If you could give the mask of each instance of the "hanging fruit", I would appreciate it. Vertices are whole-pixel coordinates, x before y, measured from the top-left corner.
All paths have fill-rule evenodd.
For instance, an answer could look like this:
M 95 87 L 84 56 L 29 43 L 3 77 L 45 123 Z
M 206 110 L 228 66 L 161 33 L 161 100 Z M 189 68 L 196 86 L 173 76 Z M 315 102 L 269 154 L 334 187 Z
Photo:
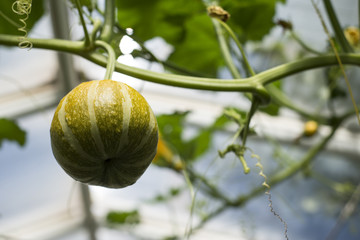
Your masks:
M 111 80 L 96 80 L 81 84 L 68 93 L 60 102 L 55 112 L 50 130 L 52 150 L 57 161 L 67 174 L 76 180 L 84 183 L 112 188 L 122 188 L 134 184 L 147 168 L 156 154 L 158 139 L 158 127 L 156 119 L 149 105 L 140 93 L 126 84 Z

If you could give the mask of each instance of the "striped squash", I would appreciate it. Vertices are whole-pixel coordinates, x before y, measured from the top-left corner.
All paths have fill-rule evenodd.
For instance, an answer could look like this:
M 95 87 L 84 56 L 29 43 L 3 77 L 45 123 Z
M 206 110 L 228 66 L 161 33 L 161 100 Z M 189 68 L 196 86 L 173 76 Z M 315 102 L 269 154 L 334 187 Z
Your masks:
M 110 80 L 96 80 L 80 84 L 66 95 L 60 102 L 55 112 L 51 125 L 50 131 L 52 151 L 57 161 L 67 174 L 76 180 L 84 183 L 112 188 L 122 188 L 134 184 L 147 168 L 156 154 L 158 139 L 158 127 L 156 119 L 150 107 L 146 101 L 137 91 L 123 83 Z

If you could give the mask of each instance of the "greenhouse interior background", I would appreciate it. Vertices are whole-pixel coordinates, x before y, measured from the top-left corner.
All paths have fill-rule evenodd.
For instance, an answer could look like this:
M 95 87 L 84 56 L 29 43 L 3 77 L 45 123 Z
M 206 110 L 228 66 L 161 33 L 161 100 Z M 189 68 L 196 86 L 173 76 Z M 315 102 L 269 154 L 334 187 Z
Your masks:
M 47 239 L 57 240 L 114 239 L 163 239 L 167 236 L 183 235 L 189 222 L 197 222 L 196 218 L 189 215 L 191 202 L 190 191 L 185 191 L 165 204 L 152 201 L 160 194 L 166 194 L 170 189 L 187 187 L 182 175 L 151 165 L 142 177 L 133 186 L 122 189 L 109 189 L 91 186 L 87 188 L 71 179 L 58 165 L 51 151 L 49 129 L 55 108 L 59 101 L 59 92 L 65 83 L 80 76 L 87 79 L 102 79 L 105 69 L 78 57 L 60 54 L 54 51 L 32 49 L 28 50 L 0 46 L 0 118 L 13 118 L 26 133 L 26 143 L 24 148 L 13 142 L 4 141 L 0 146 L 0 239 L 32 240 Z M 328 198 L 330 190 L 312 179 L 299 174 L 271 190 L 273 206 L 287 223 L 290 239 L 302 240 L 325 239 L 336 223 L 339 212 L 343 206 Z M 201 127 L 209 125 L 220 114 L 225 106 L 235 105 L 239 108 L 248 109 L 250 102 L 239 93 L 202 91 L 176 88 L 142 81 L 115 72 L 114 80 L 125 82 L 142 93 L 149 103 L 156 115 L 185 111 L 189 111 L 185 135 L 192 136 Z M 239 239 L 276 240 L 284 238 L 283 224 L 269 211 L 267 195 L 263 194 L 255 198 L 241 208 L 228 210 L 196 232 L 190 239 Z M 273 117 L 260 113 L 255 115 L 252 124 L 264 137 L 250 138 L 249 145 L 262 159 L 265 171 L 271 170 L 275 147 L 264 140 L 267 136 L 273 138 L 290 150 L 293 158 L 301 155 L 305 149 L 314 144 L 316 139 L 296 146 L 291 143 L 302 131 L 304 121 L 289 111 L 282 111 L 279 116 Z M 359 158 L 360 131 L 355 118 L 340 129 L 325 151 L 318 155 L 314 165 L 323 175 L 330 174 L 340 181 L 349 178 L 359 181 Z M 204 173 L 220 177 L 222 171 L 226 172 L 226 178 L 220 180 L 225 192 L 230 195 L 238 189 L 245 192 L 261 182 L 254 162 L 248 161 L 254 171 L 245 176 L 235 157 L 230 155 L 223 159 L 216 158 L 217 151 L 225 146 L 235 128 L 230 127 L 226 130 L 216 133 L 211 150 L 203 156 L 197 167 Z M 276 18 L 290 19 L 299 35 L 315 49 L 326 49 L 326 36 L 310 1 L 288 0 L 286 4 L 278 4 Z M 64 5 L 64 1 L 46 1 L 47 14 L 40 20 L 31 33 L 31 37 L 49 38 L 66 36 L 67 30 L 72 39 L 79 39 L 81 28 L 74 13 L 55 5 Z M 323 93 L 321 88 L 309 87 L 320 73 L 314 70 L 294 76 L 303 85 L 295 84 L 296 80 L 288 81 L 284 85 L 288 94 L 298 99 L 299 103 L 312 107 L 312 101 Z M 124 37 L 120 44 L 123 54 L 117 61 L 129 65 L 160 72 L 164 71 L 161 65 L 133 58 L 130 52 L 138 47 L 130 38 Z M 353 0 L 332 1 L 343 25 L 348 26 L 357 21 L 357 1 Z M 106 223 L 106 216 L 111 211 L 136 211 L 141 215 L 141 223 L 118 226 L 111 226 Z M 270 48 L 278 42 L 286 43 L 291 51 L 284 53 L 287 59 L 292 59 L 299 47 L 284 34 L 281 28 L 274 28 L 261 44 Z M 337 239 L 360 239 L 360 213 L 358 207 L 342 228 Z M 173 49 L 161 39 L 156 38 L 147 42 L 147 47 L 157 53 L 159 59 L 166 59 Z M 256 44 L 247 44 L 250 62 L 262 67 L 277 65 L 267 58 L 252 54 L 257 48 Z M 218 74 L 223 78 L 230 78 L 230 73 L 225 69 Z M 360 83 L 353 82 L 354 94 L 358 95 Z M 69 27 L 64 32 L 52 30 L 64 25 Z M 323 126 L 319 131 L 325 134 L 330 130 Z M 197 201 L 204 201 L 204 196 L 199 195 Z M 353 74 L 359 76 L 359 68 Z M 324 8 L 319 3 L 320 11 Z

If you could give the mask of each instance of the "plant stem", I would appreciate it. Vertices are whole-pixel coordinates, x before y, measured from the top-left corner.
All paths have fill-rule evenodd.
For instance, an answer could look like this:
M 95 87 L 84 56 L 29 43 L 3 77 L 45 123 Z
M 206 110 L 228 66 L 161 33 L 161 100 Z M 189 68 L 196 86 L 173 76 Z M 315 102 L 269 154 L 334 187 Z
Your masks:
M 113 0 L 106 0 L 105 3 L 104 24 L 102 32 L 100 37 L 103 41 L 108 42 L 110 41 L 112 37 L 114 24 L 115 20 L 115 1 Z
M 242 155 L 238 156 L 241 163 L 243 167 L 244 174 L 248 174 L 250 172 L 250 168 L 249 168 L 242 152 Z
M 106 67 L 106 72 L 104 78 L 105 79 L 111 79 L 112 77 L 112 75 L 115 69 L 116 59 L 116 55 L 113 48 L 107 43 L 103 41 L 99 40 L 95 41 L 95 46 L 100 47 L 101 47 L 107 51 L 108 55 L 108 59 Z
M 102 24 L 101 20 L 97 19 L 96 19 L 94 20 L 93 21 L 93 29 L 91 33 L 91 42 L 95 42 L 96 40 L 97 34 L 101 26 L 101 22 Z
M 245 66 L 249 72 L 252 77 L 253 75 L 254 77 L 255 73 L 248 61 L 244 50 L 242 46 L 237 37 L 230 27 L 224 22 L 219 19 L 216 18 L 216 19 L 229 34 L 234 41 L 240 51 L 241 54 L 244 62 Z
M 306 58 L 277 66 L 257 74 L 248 78 L 223 80 L 221 79 L 194 77 L 171 74 L 154 72 L 129 66 L 116 62 L 115 67 L 115 71 L 137 78 L 157 83 L 179 87 L 204 90 L 221 91 L 231 91 L 248 92 L 257 94 L 262 97 L 265 102 L 269 97 L 267 92 L 262 86 L 289 76 L 307 70 L 339 64 L 335 55 L 319 56 Z M 107 67 L 107 58 L 99 53 L 89 52 L 82 41 L 74 41 L 55 39 L 42 39 L 28 38 L 33 44 L 33 48 L 37 48 L 67 52 L 81 56 L 103 67 Z M 339 56 L 343 64 L 348 64 L 360 66 L 360 54 L 349 53 L 340 55 Z M 19 42 L 19 36 L 8 35 L 0 34 L 0 44 L 7 46 L 16 46 Z
M 305 58 L 288 63 L 277 66 L 257 74 L 253 77 L 247 79 L 252 79 L 254 78 L 259 79 L 259 82 L 265 85 L 285 77 L 307 70 L 334 65 L 338 65 L 337 57 L 334 54 L 312 57 Z M 339 58 L 340 58 L 343 64 L 347 64 L 360 66 L 360 54 L 355 54 L 349 53 L 347 54 L 339 54 Z
M 188 222 L 185 229 L 185 239 L 189 239 L 192 232 L 192 221 L 195 208 L 196 192 L 194 189 L 193 185 L 185 169 L 182 172 L 187 185 L 188 185 L 190 193 L 191 201 L 190 213 Z
M 322 55 L 324 54 L 312 48 L 305 43 L 295 32 L 291 30 L 290 33 L 291 37 L 297 41 L 300 45 L 302 47 L 307 51 L 316 55 Z
M 360 184 L 358 184 L 351 197 L 345 205 L 341 211 L 339 215 L 335 225 L 331 230 L 326 239 L 327 240 L 334 240 L 338 238 L 338 234 L 339 234 L 343 225 L 353 214 L 356 210 L 358 206 L 358 204 L 360 200 Z
M 323 0 L 323 2 L 325 6 L 326 11 L 335 34 L 336 39 L 338 40 L 339 44 L 344 52 L 349 53 L 353 52 L 353 50 L 349 43 L 346 39 L 343 32 L 342 28 L 339 22 L 331 2 L 330 0 Z
M 198 222 L 198 225 L 193 227 L 191 233 L 193 233 L 197 230 L 201 229 L 205 224 L 213 218 L 217 216 L 223 212 L 229 207 L 228 205 L 224 203 L 215 210 L 211 212 L 211 213 L 204 217 L 203 218 L 199 224 Z
M 266 104 L 271 100 L 265 88 L 259 83 L 258 79 L 251 79 L 249 78 L 232 80 L 232 79 L 225 81 L 221 79 L 195 77 L 171 74 L 154 72 L 125 65 L 117 62 L 115 68 L 116 71 L 133 77 L 145 80 L 156 83 L 178 87 L 185 88 L 204 90 L 216 91 L 249 92 L 254 94 L 258 96 L 261 100 L 262 104 Z M 102 66 L 106 66 L 106 60 L 101 54 L 93 53 L 81 55 L 91 61 L 97 64 Z
M 193 179 L 199 182 L 199 187 L 203 187 L 204 190 L 208 195 L 214 197 L 212 198 L 220 199 L 225 202 L 230 204 L 231 200 L 214 185 L 210 182 L 209 183 L 209 179 L 202 175 L 198 173 L 193 169 L 191 168 L 187 168 L 187 170 L 192 180 Z
M 257 109 L 259 106 L 260 102 L 258 98 L 254 97 L 252 100 L 251 108 L 247 114 L 246 119 L 246 124 L 244 128 L 244 130 L 242 134 L 242 146 L 245 147 L 246 145 L 247 138 L 250 127 L 250 122 Z
M 83 28 L 85 40 L 85 46 L 89 46 L 91 43 L 91 38 L 90 40 L 89 34 L 87 30 L 86 24 L 84 19 L 81 6 L 80 1 L 81 0 L 76 0 L 75 2 L 77 9 L 78 10 L 81 23 L 81 24 Z
M 241 75 L 238 70 L 234 63 L 234 62 L 230 53 L 229 47 L 226 41 L 225 35 L 223 29 L 222 29 L 218 19 L 212 19 L 212 20 L 216 33 L 219 43 L 222 54 L 225 61 L 226 65 L 234 78 L 241 78 Z

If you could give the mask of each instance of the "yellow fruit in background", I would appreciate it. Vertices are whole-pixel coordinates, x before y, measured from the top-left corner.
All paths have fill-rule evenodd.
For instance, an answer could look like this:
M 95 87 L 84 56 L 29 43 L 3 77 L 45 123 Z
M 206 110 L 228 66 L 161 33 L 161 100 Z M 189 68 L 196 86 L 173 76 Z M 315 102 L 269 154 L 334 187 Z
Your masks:
M 350 44 L 354 47 L 360 47 L 360 29 L 356 27 L 352 26 L 345 28 L 344 33 L 345 37 Z
M 158 127 L 156 118 L 146 100 L 134 89 L 125 84 L 111 80 L 99 80 L 82 83 L 72 90 L 60 101 L 53 118 L 50 131 L 52 150 L 57 161 L 67 174 L 76 180 L 84 183 L 112 188 L 122 188 L 134 184 L 147 168 L 156 154 L 158 139 Z
M 307 121 L 304 126 L 304 135 L 308 137 L 311 137 L 312 136 L 317 132 L 318 128 L 318 123 L 315 121 L 314 121 L 310 120 L 312 121 Z
M 161 133 L 160 135 L 157 148 L 157 152 L 153 160 L 153 164 L 154 164 L 161 167 L 168 167 L 174 169 L 178 171 L 184 169 L 184 165 L 179 156 L 175 153 L 173 151 L 169 146 L 167 142 L 162 138 Z
M 160 135 L 160 137 L 158 142 L 157 151 L 157 152 L 153 161 L 155 164 L 157 160 L 161 158 L 165 159 L 166 161 L 171 162 L 174 157 L 174 155 L 173 153 L 164 141 Z

